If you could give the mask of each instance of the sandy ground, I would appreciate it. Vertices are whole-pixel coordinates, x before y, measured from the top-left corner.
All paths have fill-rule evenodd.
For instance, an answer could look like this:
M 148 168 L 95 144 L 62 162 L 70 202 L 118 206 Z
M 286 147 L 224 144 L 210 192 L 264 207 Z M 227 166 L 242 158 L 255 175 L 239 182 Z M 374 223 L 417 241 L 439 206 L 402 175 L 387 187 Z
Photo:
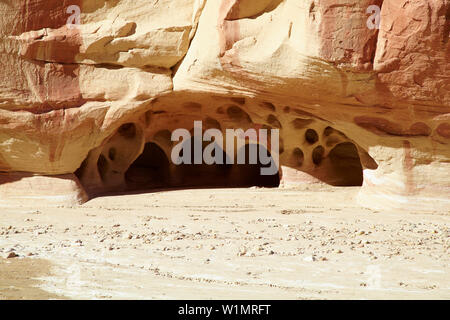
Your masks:
M 359 189 L 322 187 L 302 190 L 251 189 L 234 189 L 180 190 L 97 198 L 79 207 L 48 208 L 40 206 L 38 200 L 35 207 L 0 208 L 0 257 L 17 254 L 16 258 L 0 259 L 0 299 L 349 299 L 450 299 L 450 212 L 438 212 L 429 215 L 394 212 L 382 212 L 361 208 L 354 200 Z

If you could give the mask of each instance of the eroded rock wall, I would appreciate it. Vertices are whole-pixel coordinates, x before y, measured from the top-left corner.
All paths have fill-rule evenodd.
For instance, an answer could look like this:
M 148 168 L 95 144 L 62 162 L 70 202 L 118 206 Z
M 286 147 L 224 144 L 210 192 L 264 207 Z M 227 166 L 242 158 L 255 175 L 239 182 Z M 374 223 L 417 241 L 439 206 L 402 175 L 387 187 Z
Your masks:
M 306 183 L 326 183 L 334 185 L 362 185 L 360 200 L 370 206 L 449 210 L 450 176 L 450 2 L 446 0 L 179 0 L 79 0 L 73 1 L 9 0 L 0 2 L 0 169 L 0 194 L 5 202 L 26 182 L 40 190 L 34 196 L 45 195 L 44 181 L 48 181 L 48 197 L 58 202 L 85 201 L 87 194 L 126 190 L 131 185 L 184 186 L 191 175 L 212 176 L 231 184 L 254 179 L 251 168 L 233 167 L 226 169 L 207 167 L 194 172 L 170 164 L 171 131 L 181 127 L 192 131 L 194 120 L 202 120 L 206 128 L 216 128 L 224 132 L 228 128 L 280 129 L 280 185 L 288 187 Z M 380 28 L 370 28 L 372 13 L 367 10 L 371 5 L 381 8 Z M 140 180 L 144 162 L 153 164 L 144 168 L 156 182 Z M 67 23 L 75 12 L 73 5 L 80 10 L 80 24 Z M 55 177 L 61 177 L 58 183 L 68 182 L 66 187 L 54 187 Z M 38 184 L 32 174 L 41 175 Z M 164 155 L 170 162 L 163 165 Z

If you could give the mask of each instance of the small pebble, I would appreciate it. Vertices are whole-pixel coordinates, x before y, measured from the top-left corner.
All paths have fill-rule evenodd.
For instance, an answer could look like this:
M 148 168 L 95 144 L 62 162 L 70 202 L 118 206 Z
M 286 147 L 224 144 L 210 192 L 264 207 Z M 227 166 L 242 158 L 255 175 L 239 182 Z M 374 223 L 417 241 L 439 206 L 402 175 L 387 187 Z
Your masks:
M 18 255 L 14 252 L 10 252 L 6 255 L 6 259 L 9 259 L 18 257 Z

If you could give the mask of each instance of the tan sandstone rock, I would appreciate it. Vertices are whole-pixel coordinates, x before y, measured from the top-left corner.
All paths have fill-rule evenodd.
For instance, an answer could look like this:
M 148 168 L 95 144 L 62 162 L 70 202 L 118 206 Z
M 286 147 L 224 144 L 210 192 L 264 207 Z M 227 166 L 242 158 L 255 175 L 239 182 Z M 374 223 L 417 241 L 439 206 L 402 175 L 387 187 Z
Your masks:
M 0 1 L 0 152 L 0 199 L 12 203 L 22 196 L 27 185 L 31 187 L 30 196 L 64 203 L 85 201 L 90 196 L 110 192 L 159 187 L 199 185 L 262 185 L 291 187 L 307 183 L 326 183 L 339 186 L 362 185 L 359 200 L 368 207 L 450 210 L 450 46 L 450 2 L 446 0 L 169 0 L 152 1 L 101 0 Z M 174 143 L 169 139 L 172 131 L 182 127 L 192 132 L 195 120 L 203 121 L 203 129 L 215 128 L 225 133 L 227 129 L 280 129 L 280 177 L 260 177 L 251 165 L 176 166 L 170 160 Z M 370 6 L 381 6 L 380 29 L 368 27 L 374 22 Z M 67 23 L 76 21 L 70 6 L 80 8 L 80 24 Z

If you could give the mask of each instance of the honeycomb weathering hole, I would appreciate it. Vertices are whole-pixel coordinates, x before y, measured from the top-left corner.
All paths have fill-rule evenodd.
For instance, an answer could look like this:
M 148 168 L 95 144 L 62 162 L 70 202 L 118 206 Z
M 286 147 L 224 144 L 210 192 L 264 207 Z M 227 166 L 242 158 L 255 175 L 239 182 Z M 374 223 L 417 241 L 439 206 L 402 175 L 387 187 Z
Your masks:
M 324 136 L 328 137 L 329 136 L 334 132 L 334 129 L 332 127 L 328 126 L 324 129 Z
M 333 147 L 328 153 L 323 146 L 317 146 L 312 151 L 312 162 L 314 165 L 314 169 L 309 173 L 314 177 L 323 182 L 332 186 L 350 187 L 351 186 L 362 186 L 363 182 L 363 167 L 358 149 L 354 143 L 350 142 L 342 142 Z M 294 161 L 291 163 L 299 165 L 299 159 L 302 159 L 303 154 L 299 148 L 295 148 L 292 154 Z M 369 155 L 360 150 L 362 156 L 367 157 L 371 159 Z M 310 159 L 304 158 L 305 162 Z M 368 169 L 373 169 L 366 166 L 364 167 Z M 367 164 L 367 159 L 365 161 Z
M 322 162 L 325 151 L 324 147 L 320 146 L 317 146 L 313 151 L 312 156 L 312 160 L 315 165 L 320 165 Z
M 297 166 L 302 166 L 304 161 L 304 153 L 300 148 L 296 148 L 293 150 L 293 154 L 294 160 Z
M 132 139 L 136 137 L 137 129 L 135 124 L 133 123 L 127 123 L 123 125 L 118 129 L 119 136 L 120 135 L 128 139 Z
M 240 122 L 251 123 L 252 121 L 249 115 L 243 110 L 240 107 L 232 105 L 233 106 L 228 107 L 227 110 L 227 114 L 232 120 Z
M 308 143 L 312 144 L 316 143 L 319 139 L 319 137 L 316 131 L 312 129 L 308 129 L 305 134 L 305 138 Z

